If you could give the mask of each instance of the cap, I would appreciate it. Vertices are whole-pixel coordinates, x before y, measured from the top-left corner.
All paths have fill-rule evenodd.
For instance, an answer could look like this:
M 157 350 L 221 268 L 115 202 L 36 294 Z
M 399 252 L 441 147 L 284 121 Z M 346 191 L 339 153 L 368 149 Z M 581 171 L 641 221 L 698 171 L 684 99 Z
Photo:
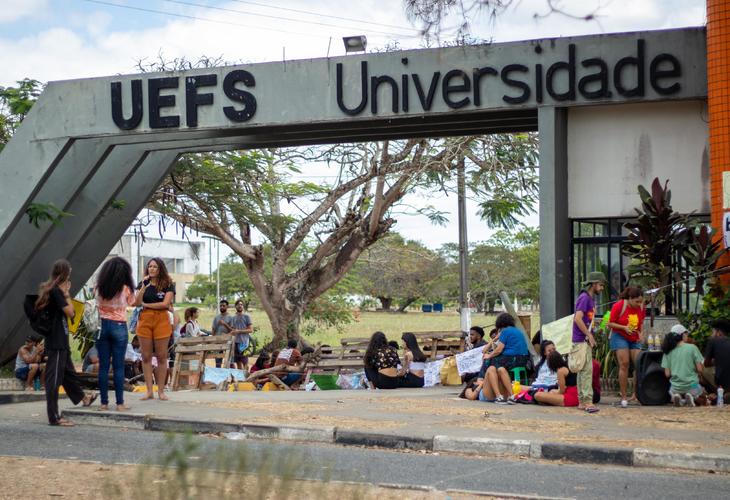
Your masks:
M 688 330 L 684 326 L 680 324 L 676 324 L 671 328 L 670 332 L 674 334 L 681 335 L 688 332 Z
M 593 283 L 600 282 L 605 284 L 606 280 L 604 273 L 599 271 L 594 271 L 589 273 L 587 279 L 582 282 L 583 286 L 587 286 Z

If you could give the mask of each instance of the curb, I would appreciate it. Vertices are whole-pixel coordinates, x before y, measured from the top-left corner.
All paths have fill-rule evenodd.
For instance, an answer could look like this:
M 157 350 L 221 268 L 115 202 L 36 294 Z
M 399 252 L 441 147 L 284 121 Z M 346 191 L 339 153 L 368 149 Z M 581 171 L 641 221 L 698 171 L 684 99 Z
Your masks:
M 593 464 L 656 468 L 673 468 L 700 471 L 730 472 L 730 455 L 721 455 L 659 451 L 640 448 L 608 448 L 570 444 L 520 440 L 456 437 L 441 435 L 426 438 L 413 436 L 382 434 L 347 430 L 334 427 L 316 427 L 284 426 L 201 421 L 191 419 L 160 417 L 136 413 L 105 412 L 76 409 L 63 410 L 63 415 L 83 424 L 130 428 L 153 431 L 206 433 L 241 433 L 245 439 L 272 439 L 384 448 L 388 449 L 462 453 L 477 456 L 509 456 L 569 462 L 579 464 Z
M 45 392 L 23 392 L 19 393 L 10 393 L 0 394 L 0 404 L 11 404 L 31 402 L 45 401 Z
M 381 434 L 336 429 L 334 443 L 338 444 L 395 449 L 425 450 L 430 451 L 434 449 L 434 438 L 423 438 L 408 436 Z

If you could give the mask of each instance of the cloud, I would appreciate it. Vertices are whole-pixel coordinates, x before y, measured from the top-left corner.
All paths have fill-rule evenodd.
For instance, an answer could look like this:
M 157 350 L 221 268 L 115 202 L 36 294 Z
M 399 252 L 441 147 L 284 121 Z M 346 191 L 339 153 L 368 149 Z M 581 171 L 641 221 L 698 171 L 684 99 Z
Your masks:
M 6 23 L 15 21 L 31 15 L 36 15 L 37 13 L 45 10 L 47 6 L 47 0 L 3 0 L 3 6 L 0 10 L 0 23 Z

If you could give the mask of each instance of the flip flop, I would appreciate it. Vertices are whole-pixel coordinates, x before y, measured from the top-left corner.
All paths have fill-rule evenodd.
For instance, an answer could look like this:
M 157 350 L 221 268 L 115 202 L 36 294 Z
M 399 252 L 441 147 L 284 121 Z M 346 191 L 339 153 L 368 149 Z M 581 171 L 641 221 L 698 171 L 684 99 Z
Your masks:
M 599 408 L 595 407 L 586 407 L 584 411 L 590 414 L 597 413 L 601 410 Z
M 85 401 L 81 404 L 85 407 L 89 407 L 98 398 L 98 394 L 93 392 L 89 394 L 89 396 L 87 401 Z

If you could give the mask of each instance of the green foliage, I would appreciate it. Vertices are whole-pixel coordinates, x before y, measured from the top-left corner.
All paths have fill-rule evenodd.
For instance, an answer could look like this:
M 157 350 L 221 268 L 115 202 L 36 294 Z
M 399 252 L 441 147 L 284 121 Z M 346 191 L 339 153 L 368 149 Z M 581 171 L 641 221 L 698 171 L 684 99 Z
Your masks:
M 73 217 L 73 213 L 65 212 L 52 203 L 32 203 L 25 209 L 25 213 L 28 217 L 28 222 L 38 228 L 40 228 L 42 222 L 49 221 L 55 226 L 61 226 L 61 220 L 65 217 Z
M 29 111 L 42 91 L 42 85 L 39 81 L 27 78 L 16 82 L 18 87 L 0 87 L 0 152 L 9 140 L 15 131 Z
M 220 263 L 220 292 L 222 298 L 226 298 L 230 301 L 241 298 L 247 307 L 254 295 L 254 290 L 250 280 L 246 272 L 245 267 L 238 256 L 232 255 Z M 186 294 L 187 297 L 205 302 L 207 296 L 213 296 L 215 299 L 217 273 L 214 269 L 212 276 L 204 275 L 196 275 L 193 281 L 188 288 Z
M 712 283 L 708 292 L 703 298 L 701 311 L 697 312 L 679 312 L 677 315 L 680 323 L 686 327 L 694 341 L 703 352 L 704 346 L 711 334 L 710 322 L 717 319 L 727 319 L 730 314 L 730 287 L 716 283 Z
M 405 239 L 397 233 L 391 233 L 368 249 L 361 258 L 356 271 L 364 293 L 380 300 L 383 308 L 387 310 L 393 302 L 399 303 L 402 310 L 419 298 L 432 296 L 435 289 L 435 285 L 445 264 L 437 252 L 432 251 L 419 242 Z
M 638 186 L 642 207 L 636 208 L 637 220 L 624 224 L 628 231 L 627 242 L 621 247 L 624 254 L 633 260 L 627 268 L 630 280 L 652 288 L 669 286 L 674 257 L 685 248 L 687 237 L 688 217 L 673 210 L 671 204 L 671 192 L 668 188 L 668 180 L 663 187 L 657 177 L 651 184 L 651 192 L 642 186 Z M 668 287 L 659 292 L 666 304 L 667 313 L 671 313 L 672 287 Z
M 727 251 L 723 247 L 721 239 L 713 240 L 717 230 L 706 225 L 701 225 L 698 227 L 689 227 L 687 233 L 687 241 L 682 251 L 682 255 L 688 265 L 691 275 L 695 277 L 695 292 L 700 295 L 704 294 L 704 284 L 707 279 L 707 275 L 716 268 L 719 259 Z

